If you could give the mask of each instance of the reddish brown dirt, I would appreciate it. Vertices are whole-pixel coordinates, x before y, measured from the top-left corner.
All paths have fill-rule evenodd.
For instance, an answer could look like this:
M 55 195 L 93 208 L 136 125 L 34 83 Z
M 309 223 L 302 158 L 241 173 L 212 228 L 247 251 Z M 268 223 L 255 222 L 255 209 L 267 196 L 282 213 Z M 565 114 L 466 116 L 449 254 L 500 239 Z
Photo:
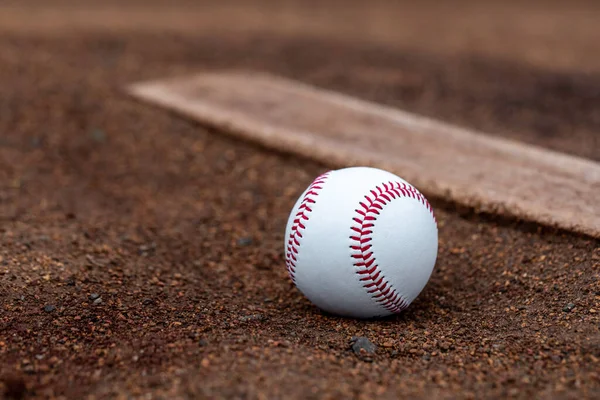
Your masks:
M 599 159 L 591 133 L 599 129 L 593 94 L 600 86 L 598 78 L 524 68 L 481 58 L 449 58 L 347 46 L 325 41 L 283 40 L 261 36 L 215 38 L 173 34 L 110 33 L 52 37 L 7 35 L 0 37 L 0 183 L 0 392 L 7 398 L 396 398 L 407 395 L 416 398 L 590 398 L 600 396 L 600 242 L 462 211 L 445 204 L 434 204 L 440 228 L 440 251 L 436 269 L 426 290 L 403 315 L 379 321 L 355 321 L 324 315 L 308 303 L 288 281 L 282 257 L 284 225 L 295 198 L 324 167 L 244 143 L 124 97 L 120 86 L 132 81 L 225 66 L 260 68 L 365 97 L 476 126 L 522 132 L 527 139 Z M 365 336 L 380 347 L 370 363 L 358 359 L 348 347 L 351 336 Z M 582 136 L 561 135 L 575 126 Z

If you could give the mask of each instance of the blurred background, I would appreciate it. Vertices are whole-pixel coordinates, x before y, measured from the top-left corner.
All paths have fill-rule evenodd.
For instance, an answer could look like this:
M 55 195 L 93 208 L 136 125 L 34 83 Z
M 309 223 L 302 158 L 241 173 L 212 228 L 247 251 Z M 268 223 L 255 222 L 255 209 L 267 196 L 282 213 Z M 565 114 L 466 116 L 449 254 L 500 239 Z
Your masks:
M 446 2 L 430 0 L 421 1 L 363 0 L 196 0 L 152 0 L 100 1 L 84 0 L 26 1 L 4 0 L 0 6 L 0 30 L 53 31 L 63 29 L 92 30 L 103 29 L 146 31 L 191 31 L 208 34 L 245 33 L 261 32 L 276 35 L 298 35 L 303 37 L 379 43 L 398 48 L 413 48 L 448 54 L 475 51 L 486 55 L 519 60 L 536 65 L 562 69 L 597 71 L 600 67 L 600 59 L 596 56 L 600 35 L 597 23 L 600 18 L 600 7 L 595 1 L 577 0 L 568 2 L 552 0 L 508 1 L 457 0 Z
M 21 37 L 68 38 L 102 59 L 102 63 L 120 62 L 117 57 L 129 57 L 129 66 L 142 62 L 147 66 L 136 74 L 140 79 L 194 72 L 205 68 L 248 68 L 266 70 L 358 96 L 511 138 L 599 160 L 600 102 L 600 3 L 593 1 L 484 1 L 462 0 L 448 2 L 426 1 L 292 0 L 175 0 L 91 1 L 87 0 L 25 1 L 5 0 L 0 5 L 0 35 L 17 34 Z M 5 47 L 3 58 L 17 57 Z M 12 50 L 28 51 L 26 45 Z

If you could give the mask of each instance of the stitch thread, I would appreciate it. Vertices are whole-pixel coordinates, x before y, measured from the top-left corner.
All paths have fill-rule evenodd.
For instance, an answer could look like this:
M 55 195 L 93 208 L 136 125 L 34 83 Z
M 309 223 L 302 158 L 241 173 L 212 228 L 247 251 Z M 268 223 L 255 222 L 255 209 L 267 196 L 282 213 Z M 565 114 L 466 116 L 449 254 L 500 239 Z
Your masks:
M 415 188 L 404 183 L 389 181 L 370 190 L 370 195 L 365 195 L 366 201 L 359 202 L 360 208 L 355 210 L 356 215 L 353 219 L 357 226 L 351 226 L 352 233 L 350 237 L 352 241 L 350 247 L 353 251 L 351 256 L 355 261 L 356 272 L 360 277 L 363 286 L 375 301 L 379 303 L 390 312 L 398 313 L 408 307 L 408 301 L 399 294 L 386 279 L 382 272 L 378 267 L 371 245 L 373 230 L 377 218 L 385 205 L 398 198 L 409 197 L 420 201 L 430 212 L 435 223 L 436 220 L 431 206 L 424 196 Z
M 329 171 L 317 177 L 309 187 L 301 201 L 300 205 L 294 219 L 291 229 L 286 248 L 286 264 L 288 272 L 293 282 L 295 283 L 295 275 L 297 256 L 299 252 L 300 240 L 303 236 L 302 231 L 306 228 L 305 224 L 309 219 L 309 217 L 312 212 L 312 208 L 316 201 L 315 199 L 319 194 L 330 172 Z

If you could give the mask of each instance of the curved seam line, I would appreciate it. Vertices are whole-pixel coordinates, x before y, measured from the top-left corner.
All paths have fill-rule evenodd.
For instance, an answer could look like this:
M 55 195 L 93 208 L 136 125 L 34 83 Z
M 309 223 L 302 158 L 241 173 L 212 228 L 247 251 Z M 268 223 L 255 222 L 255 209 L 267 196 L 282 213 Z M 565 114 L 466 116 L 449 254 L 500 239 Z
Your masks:
M 359 227 L 351 226 L 352 233 L 350 237 L 352 241 L 350 247 L 353 251 L 351 255 L 354 260 L 355 271 L 367 292 L 376 302 L 392 313 L 398 313 L 407 308 L 409 303 L 388 281 L 379 267 L 371 245 L 376 221 L 384 206 L 399 198 L 408 197 L 418 200 L 427 208 L 436 224 L 437 222 L 431 206 L 424 196 L 413 186 L 403 183 L 390 181 L 377 186 L 369 191 L 370 195 L 365 195 L 366 202 L 359 202 L 360 207 L 356 208 L 353 220 Z
M 306 224 L 309 220 L 312 213 L 312 209 L 321 190 L 330 173 L 330 170 L 317 177 L 308 188 L 299 206 L 292 226 L 288 238 L 285 257 L 287 269 L 292 282 L 296 283 L 295 275 L 297 263 L 297 255 L 299 254 L 300 242 L 303 236 L 303 232 L 306 228 Z

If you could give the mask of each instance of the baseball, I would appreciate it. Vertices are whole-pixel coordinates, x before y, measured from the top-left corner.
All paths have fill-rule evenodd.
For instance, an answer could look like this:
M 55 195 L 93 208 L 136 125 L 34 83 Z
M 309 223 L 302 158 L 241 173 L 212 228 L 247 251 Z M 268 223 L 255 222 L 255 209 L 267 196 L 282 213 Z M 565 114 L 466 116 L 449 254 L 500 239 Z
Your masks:
M 437 259 L 438 239 L 437 224 L 431 207 L 426 199 L 417 189 L 401 178 L 387 171 L 366 167 L 351 167 L 328 172 L 316 178 L 298 199 L 289 216 L 285 234 L 285 254 L 287 270 L 296 287 L 316 306 L 330 313 L 345 317 L 366 318 L 381 317 L 400 312 L 408 307 L 424 288 L 430 277 Z

